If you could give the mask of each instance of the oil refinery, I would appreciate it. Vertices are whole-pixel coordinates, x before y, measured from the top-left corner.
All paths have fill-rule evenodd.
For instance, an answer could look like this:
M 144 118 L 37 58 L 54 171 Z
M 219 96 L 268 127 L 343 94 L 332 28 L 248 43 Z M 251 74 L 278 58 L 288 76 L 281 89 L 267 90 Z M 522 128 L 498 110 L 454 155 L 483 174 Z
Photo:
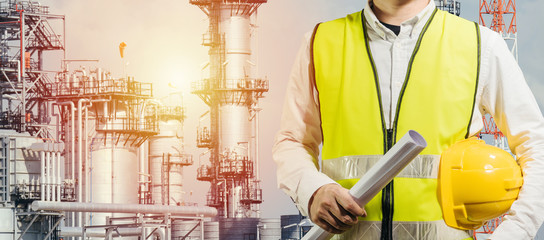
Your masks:
M 36 2 L 8 0 L 0 2 L 1 67 L 0 124 L 1 129 L 0 179 L 0 197 L 3 220 L 0 226 L 0 239 L 111 239 L 116 238 L 139 239 L 280 239 L 280 219 L 261 219 L 259 205 L 262 201 L 258 159 L 258 101 L 268 90 L 268 79 L 256 77 L 252 60 L 251 37 L 255 27 L 253 14 L 266 0 L 227 1 L 189 0 L 191 4 L 201 9 L 209 19 L 209 28 L 202 40 L 202 45 L 209 48 L 209 76 L 193 83 L 190 90 L 209 106 L 209 110 L 201 115 L 197 131 L 196 146 L 206 149 L 204 162 L 198 161 L 197 180 L 210 183 L 206 203 L 200 205 L 184 200 L 183 168 L 194 164 L 193 155 L 184 150 L 183 124 L 187 117 L 185 106 L 153 97 L 153 84 L 139 81 L 124 72 L 123 77 L 116 77 L 106 69 L 92 66 L 99 60 L 89 59 L 66 59 L 66 16 L 49 13 L 49 7 Z M 285 236 L 301 237 L 303 226 L 299 224 L 304 218 L 298 215 L 282 216 L 281 223 L 292 226 L 283 231 Z M 49 61 L 60 61 L 61 69 L 47 69 Z M 122 42 L 118 47 L 122 59 L 127 44 Z M 50 51 L 60 55 L 60 59 L 48 58 Z
M 185 106 L 155 96 L 153 84 L 128 75 L 125 69 L 121 77 L 114 75 L 112 70 L 96 66 L 97 59 L 70 59 L 67 52 L 66 19 L 62 13 L 51 13 L 49 7 L 33 1 L 0 0 L 0 218 L 0 240 L 69 239 L 208 239 L 260 240 L 300 239 L 314 224 L 301 214 L 283 215 L 279 218 L 262 218 L 263 188 L 259 155 L 259 116 L 262 109 L 258 102 L 267 96 L 271 84 L 266 76 L 260 76 L 257 70 L 255 38 L 257 29 L 256 14 L 260 7 L 265 7 L 269 0 L 185 0 L 190 6 L 200 9 L 209 26 L 203 32 L 201 46 L 191 46 L 207 48 L 209 59 L 203 66 L 204 76 L 193 81 L 189 90 L 207 107 L 207 111 L 190 116 Z M 187 181 L 209 183 L 205 203 L 193 203 L 187 199 L 185 185 Z M 483 134 L 491 134 L 504 149 L 504 138 L 488 116 Z M 460 2 L 452 0 L 436 0 L 438 7 L 460 16 Z M 195 139 L 184 138 L 184 122 L 189 118 L 199 120 Z M 507 30 L 504 38 L 514 40 L 517 55 L 517 33 L 515 27 Z M 204 152 L 199 155 L 186 150 L 185 143 L 191 141 Z M 497 219 L 479 234 L 491 234 L 501 221 Z M 187 179 L 184 170 L 191 166 L 196 169 L 196 179 Z M 122 59 L 126 45 L 123 41 L 118 47 Z
M 2 78 L 1 107 L 1 182 L 2 220 L 1 239 L 62 239 L 68 237 L 81 239 L 122 237 L 164 239 L 234 239 L 255 238 L 258 226 L 269 226 L 261 231 L 262 239 L 266 239 L 267 234 L 279 236 L 279 219 L 259 219 L 259 204 L 262 200 L 255 149 L 257 145 L 258 101 L 268 89 L 267 79 L 255 78 L 249 73 L 251 50 L 249 45 L 251 16 L 264 1 L 190 1 L 210 16 L 210 28 L 203 45 L 210 47 L 210 77 L 194 83 L 193 91 L 210 106 L 208 125 L 198 129 L 198 146 L 209 149 L 209 162 L 198 168 L 198 180 L 211 182 L 207 207 L 186 202 L 183 198 L 183 168 L 194 164 L 193 156 L 185 151 L 182 126 L 186 116 L 184 106 L 167 104 L 153 97 L 153 86 L 126 75 L 119 78 L 102 68 L 84 66 L 96 60 L 66 60 L 65 16 L 50 13 L 48 7 L 34 1 L 0 1 L 1 63 Z M 44 63 L 51 60 L 44 56 L 49 52 L 61 52 L 61 69 L 46 69 Z M 121 43 L 119 49 L 122 58 L 126 43 Z

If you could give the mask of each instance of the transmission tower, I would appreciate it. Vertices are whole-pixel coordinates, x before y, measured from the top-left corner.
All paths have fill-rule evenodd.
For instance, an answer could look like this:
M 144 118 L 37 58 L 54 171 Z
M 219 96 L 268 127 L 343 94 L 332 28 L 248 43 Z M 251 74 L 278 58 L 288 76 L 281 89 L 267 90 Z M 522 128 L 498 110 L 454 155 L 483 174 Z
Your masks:
M 515 0 L 491 0 L 493 1 L 480 0 L 479 9 L 480 16 L 479 17 L 479 24 L 488 27 L 493 30 L 499 33 L 505 40 L 509 44 L 512 53 L 517 61 L 518 60 L 517 37 L 516 5 Z

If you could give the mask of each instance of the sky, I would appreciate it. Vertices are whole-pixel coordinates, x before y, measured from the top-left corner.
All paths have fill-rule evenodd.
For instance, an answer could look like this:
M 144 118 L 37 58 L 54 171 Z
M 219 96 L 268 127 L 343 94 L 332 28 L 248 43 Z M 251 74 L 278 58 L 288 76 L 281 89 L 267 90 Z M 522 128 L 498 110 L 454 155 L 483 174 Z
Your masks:
M 185 150 L 194 155 L 195 165 L 184 168 L 184 190 L 186 194 L 186 200 L 204 205 L 209 183 L 196 181 L 196 171 L 200 156 L 205 151 L 196 147 L 196 128 L 199 122 L 199 117 L 209 109 L 197 96 L 190 94 L 190 84 L 202 78 L 206 74 L 201 70 L 208 58 L 208 48 L 201 45 L 202 37 L 208 26 L 206 15 L 198 8 L 189 4 L 189 0 L 42 0 L 40 4 L 50 6 L 50 13 L 66 15 L 66 23 L 67 59 L 99 59 L 97 65 L 121 77 L 123 73 L 123 63 L 119 55 L 118 45 L 122 42 L 126 43 L 126 72 L 137 81 L 153 83 L 154 93 L 157 98 L 181 91 L 188 116 L 184 124 L 185 142 Z M 349 13 L 361 10 L 364 6 L 364 0 L 270 0 L 259 8 L 257 20 L 257 33 L 254 54 L 257 76 L 267 78 L 270 82 L 270 90 L 260 102 L 262 109 L 260 116 L 260 163 L 264 202 L 261 206 L 261 216 L 267 218 L 277 217 L 284 214 L 298 214 L 291 200 L 276 187 L 275 166 L 272 159 L 272 148 L 274 136 L 279 129 L 279 123 L 286 85 L 293 62 L 304 35 L 313 29 L 316 23 L 342 17 Z M 541 67 L 544 62 L 544 34 L 536 23 L 543 23 L 544 0 L 517 0 L 517 12 L 519 63 L 533 92 L 542 110 L 544 106 L 544 81 Z M 461 3 L 461 16 L 470 20 L 478 21 L 478 1 L 464 0 Z M 169 88 L 167 83 L 172 83 L 177 89 Z M 51 63 L 51 67 L 61 64 Z M 169 97 L 176 101 L 177 97 Z

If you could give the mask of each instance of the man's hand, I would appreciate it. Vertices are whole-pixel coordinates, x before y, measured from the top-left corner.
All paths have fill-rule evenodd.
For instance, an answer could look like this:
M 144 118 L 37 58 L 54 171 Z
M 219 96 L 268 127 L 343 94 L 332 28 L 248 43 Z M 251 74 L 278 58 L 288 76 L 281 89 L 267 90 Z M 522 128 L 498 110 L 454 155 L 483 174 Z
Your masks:
M 358 216 L 366 216 L 366 212 L 357 204 L 349 193 L 349 191 L 341 186 L 333 183 L 324 185 L 315 192 L 309 202 L 310 218 L 313 222 L 328 232 L 337 234 L 342 233 L 350 228 L 358 222 Z

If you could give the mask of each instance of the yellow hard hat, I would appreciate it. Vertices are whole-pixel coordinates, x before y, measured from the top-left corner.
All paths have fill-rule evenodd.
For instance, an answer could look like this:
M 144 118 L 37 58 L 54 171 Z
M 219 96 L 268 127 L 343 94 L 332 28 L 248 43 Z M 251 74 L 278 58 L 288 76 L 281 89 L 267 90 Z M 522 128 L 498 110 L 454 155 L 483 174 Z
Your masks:
M 485 144 L 483 140 L 473 138 L 460 141 L 452 145 L 442 153 L 438 178 L 438 198 L 446 224 L 451 227 L 467 230 L 480 228 L 486 221 L 499 216 L 508 211 L 513 201 L 517 199 L 523 180 L 520 167 L 509 153 L 499 148 Z

